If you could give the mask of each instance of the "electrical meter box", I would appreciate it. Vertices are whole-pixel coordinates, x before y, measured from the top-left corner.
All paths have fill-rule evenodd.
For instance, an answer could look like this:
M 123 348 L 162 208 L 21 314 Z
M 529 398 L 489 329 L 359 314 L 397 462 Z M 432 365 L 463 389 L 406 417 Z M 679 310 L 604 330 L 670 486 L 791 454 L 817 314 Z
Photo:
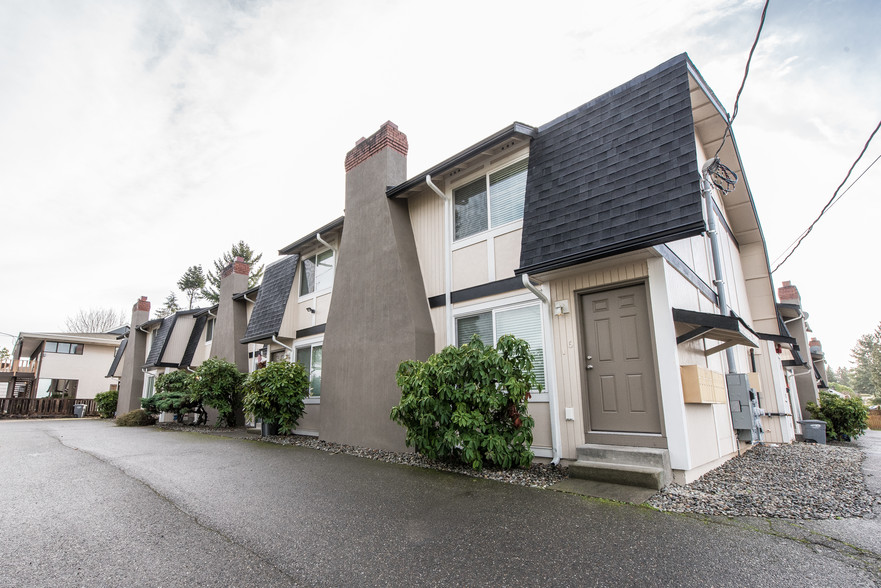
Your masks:
M 751 443 L 763 441 L 763 433 L 760 416 L 763 412 L 759 407 L 756 391 L 751 387 L 748 374 L 729 374 L 725 375 L 733 427 L 737 431 L 739 440 Z

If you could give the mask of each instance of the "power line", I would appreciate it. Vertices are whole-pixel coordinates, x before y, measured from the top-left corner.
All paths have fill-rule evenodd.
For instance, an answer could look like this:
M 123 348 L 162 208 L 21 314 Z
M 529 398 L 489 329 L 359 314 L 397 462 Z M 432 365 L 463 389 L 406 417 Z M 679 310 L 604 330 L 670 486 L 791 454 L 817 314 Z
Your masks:
M 838 193 L 847 181 L 856 166 L 868 148 L 871 142 L 881 126 L 881 120 L 879 122 L 865 144 L 859 155 L 851 166 L 842 182 L 838 186 L 830 199 L 822 209 L 817 217 L 802 234 L 795 244 L 786 256 L 774 269 L 772 273 L 776 272 L 791 256 L 813 229 L 816 224 L 834 203 L 838 198 Z M 854 182 L 854 184 L 865 174 L 865 170 Z M 875 163 L 874 161 L 866 171 Z
M 727 137 L 731 130 L 731 125 L 738 112 L 739 103 L 739 99 L 744 89 L 745 84 L 749 71 L 751 60 L 755 51 L 765 21 L 766 15 L 770 0 L 766 0 L 764 6 L 761 16 L 760 23 L 753 43 L 748 56 L 741 85 L 737 93 L 731 116 L 728 118 L 725 132 L 723 134 L 722 141 L 714 156 L 717 157 L 721 151 Z
M 881 155 L 879 155 L 842 193 L 837 196 L 828 208 L 829 209 L 841 200 L 844 195 L 851 190 L 858 181 L 881 159 Z M 774 264 L 785 255 L 796 243 L 800 237 L 806 234 L 807 230 L 801 233 L 797 238 L 792 241 L 774 261 Z

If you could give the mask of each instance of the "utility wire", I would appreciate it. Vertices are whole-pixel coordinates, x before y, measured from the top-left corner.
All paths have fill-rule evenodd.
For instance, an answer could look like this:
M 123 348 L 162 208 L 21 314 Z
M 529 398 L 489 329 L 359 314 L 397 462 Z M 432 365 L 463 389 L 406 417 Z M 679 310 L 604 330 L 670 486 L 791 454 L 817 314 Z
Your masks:
M 726 129 L 723 135 L 722 141 L 714 156 L 717 158 L 723 147 L 726 139 L 731 130 L 731 126 L 738 112 L 739 103 L 739 99 L 744 89 L 745 84 L 749 71 L 751 60 L 755 51 L 765 21 L 766 15 L 770 0 L 766 0 L 764 6 L 761 16 L 760 23 L 752 46 L 750 50 L 741 85 L 737 93 L 731 116 L 728 119 Z
M 834 203 L 838 197 L 838 193 L 847 181 L 856 166 L 868 148 L 871 142 L 881 126 L 881 120 L 874 129 L 859 155 L 851 166 L 842 182 L 836 189 L 833 195 L 823 208 L 817 217 L 802 234 L 793 247 L 786 256 L 774 269 L 772 273 L 776 272 L 791 256 L 809 234 L 820 219 Z
M 859 180 L 881 159 L 881 155 L 879 155 L 842 193 L 835 197 L 833 202 L 829 206 L 827 210 L 839 202 L 846 193 L 850 191 Z M 800 236 L 793 240 L 774 261 L 774 264 L 783 257 L 796 243 L 800 237 L 805 235 L 807 230 L 800 234 Z

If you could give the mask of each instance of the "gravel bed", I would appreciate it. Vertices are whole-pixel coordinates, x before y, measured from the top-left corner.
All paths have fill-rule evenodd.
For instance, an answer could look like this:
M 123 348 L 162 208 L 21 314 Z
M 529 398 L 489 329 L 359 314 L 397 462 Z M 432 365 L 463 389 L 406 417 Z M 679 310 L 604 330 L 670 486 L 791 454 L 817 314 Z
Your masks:
M 770 445 L 758 446 L 685 486 L 671 484 L 648 501 L 651 506 L 664 511 L 700 513 L 709 515 L 766 517 L 796 519 L 818 519 L 858 517 L 871 513 L 873 505 L 879 501 L 867 491 L 861 470 L 863 452 L 857 447 L 851 447 L 798 443 L 778 446 Z
M 509 470 L 487 467 L 477 471 L 471 468 L 428 459 L 413 452 L 396 452 L 328 442 L 310 436 L 294 435 L 283 435 L 260 437 L 246 433 L 242 428 L 206 427 L 192 427 L 187 425 L 169 424 L 156 425 L 163 429 L 214 434 L 222 434 L 284 445 L 293 445 L 333 453 L 339 453 L 391 463 L 427 468 L 456 473 L 468 476 L 538 488 L 546 488 L 568 477 L 568 467 L 534 463 L 528 468 L 520 468 Z

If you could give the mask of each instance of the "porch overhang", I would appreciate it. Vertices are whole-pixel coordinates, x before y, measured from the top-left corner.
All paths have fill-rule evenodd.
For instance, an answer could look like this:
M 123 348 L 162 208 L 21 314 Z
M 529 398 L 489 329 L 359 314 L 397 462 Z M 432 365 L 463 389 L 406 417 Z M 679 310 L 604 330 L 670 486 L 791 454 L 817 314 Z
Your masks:
M 758 335 L 748 327 L 740 317 L 734 316 L 728 316 L 673 308 L 673 320 L 677 326 L 686 328 L 685 332 L 677 337 L 677 345 L 699 339 L 705 339 L 714 341 L 719 343 L 703 352 L 705 356 L 709 356 L 736 345 L 758 348 Z

